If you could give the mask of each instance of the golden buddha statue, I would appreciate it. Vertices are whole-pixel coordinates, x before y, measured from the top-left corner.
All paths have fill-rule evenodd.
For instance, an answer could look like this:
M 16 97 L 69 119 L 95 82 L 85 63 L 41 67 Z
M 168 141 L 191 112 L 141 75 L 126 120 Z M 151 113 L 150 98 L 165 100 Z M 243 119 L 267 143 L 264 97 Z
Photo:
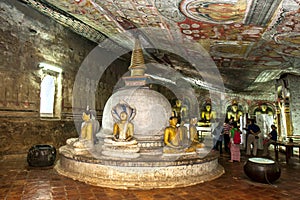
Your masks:
M 238 123 L 239 126 L 239 122 L 240 118 L 243 114 L 242 110 L 240 109 L 238 104 L 236 100 L 234 100 L 233 99 L 232 104 L 229 108 L 228 106 L 227 112 L 227 116 L 226 116 L 229 121 L 232 117 L 233 119 L 233 121 Z
M 204 147 L 204 144 L 200 143 L 199 138 L 198 132 L 196 128 L 197 120 L 197 118 L 192 118 L 191 117 L 189 126 L 190 142 L 190 147 L 185 151 L 189 152 L 197 150 L 196 149 L 196 148 L 200 148 Z
M 94 130 L 95 130 L 94 126 L 94 122 L 92 119 L 92 115 L 91 111 L 87 109 L 87 110 L 83 112 L 82 117 L 83 121 L 81 125 L 80 136 L 79 138 L 70 138 L 67 140 L 67 144 L 70 145 L 75 149 L 76 149 L 76 153 L 81 154 L 85 154 L 89 152 L 86 150 L 93 148 L 94 144 Z
M 130 122 L 128 120 L 128 114 L 124 111 L 120 113 L 120 121 L 114 123 L 113 130 L 113 135 L 115 140 L 120 141 L 128 141 L 132 139 L 134 131 L 134 125 Z
M 135 116 L 136 114 L 136 109 L 132 107 L 131 107 L 126 103 L 120 103 L 113 107 L 113 108 L 111 112 L 115 122 L 113 126 L 113 139 L 116 141 L 129 141 L 133 138 L 134 130 L 134 126 L 132 122 L 131 122 Z
M 189 146 L 189 137 L 188 133 L 189 135 L 188 129 L 185 125 L 185 121 L 183 119 L 180 124 L 179 123 L 179 127 L 177 124 L 177 128 L 179 132 L 179 137 L 181 145 L 182 146 L 186 147 Z
M 101 152 L 104 156 L 120 158 L 135 158 L 139 157 L 139 152 L 140 148 L 138 147 L 138 143 L 134 137 L 134 124 L 130 121 L 132 121 L 136 114 L 136 109 L 125 102 L 122 101 L 114 106 L 111 111 L 114 122 L 112 129 L 112 137 L 106 137 L 102 146 L 102 150 Z
M 204 108 L 201 112 L 201 119 L 199 123 L 197 124 L 200 126 L 211 126 L 211 124 L 212 120 L 216 119 L 216 112 L 214 111 L 212 111 L 211 103 L 206 103 L 205 106 L 205 110 Z
M 171 116 L 169 122 L 169 126 L 165 128 L 164 133 L 164 142 L 167 147 L 176 148 L 180 148 L 180 134 L 177 127 L 176 126 L 178 122 L 178 121 L 177 117 Z
M 261 114 L 266 114 L 272 116 L 273 116 L 273 112 L 271 108 L 266 105 L 268 104 L 264 103 L 259 107 L 260 108 L 255 109 L 254 113 L 256 114 L 254 115 Z
M 88 140 L 89 141 L 93 141 L 93 124 L 91 120 L 91 115 L 90 111 L 86 110 L 88 111 L 83 112 L 82 116 L 83 122 L 81 126 L 81 130 L 80 139 Z
M 197 118 L 191 118 L 190 120 L 189 129 L 190 139 L 192 143 L 199 143 L 199 137 L 198 132 L 196 128 Z
M 177 118 L 179 124 L 180 122 L 181 124 L 181 120 L 184 120 L 186 118 L 187 114 L 187 109 L 186 107 L 182 105 L 182 101 L 178 99 L 177 99 L 175 103 L 175 104 L 172 109 L 173 115 L 173 116 Z

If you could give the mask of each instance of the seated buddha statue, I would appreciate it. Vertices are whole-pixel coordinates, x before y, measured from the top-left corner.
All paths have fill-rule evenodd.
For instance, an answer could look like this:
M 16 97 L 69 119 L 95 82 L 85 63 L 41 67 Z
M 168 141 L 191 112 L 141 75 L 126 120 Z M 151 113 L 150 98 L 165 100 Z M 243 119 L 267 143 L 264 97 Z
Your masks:
M 190 144 L 189 148 L 187 150 L 188 152 L 193 151 L 194 151 L 198 148 L 200 148 L 204 147 L 204 144 L 200 143 L 199 138 L 198 132 L 196 128 L 197 120 L 197 118 L 191 118 L 190 121 L 189 128 Z
M 266 105 L 268 104 L 264 103 L 259 107 L 260 108 L 255 109 L 254 113 L 256 114 L 254 115 L 262 114 L 266 114 L 272 116 L 273 114 L 273 112 L 271 108 Z
M 189 129 L 190 139 L 192 143 L 199 143 L 199 136 L 196 128 L 197 118 L 191 118 L 190 120 Z
M 104 143 L 103 144 L 101 153 L 105 156 L 111 157 L 126 158 L 135 158 L 139 157 L 139 151 L 140 149 L 136 140 L 134 137 L 134 124 L 130 121 L 132 121 L 136 114 L 136 109 L 124 102 L 121 102 L 112 108 L 111 113 L 114 120 L 113 128 L 112 133 L 112 137 L 108 138 L 108 137 L 104 139 Z
M 188 133 L 189 135 L 188 129 L 185 125 L 185 121 L 183 119 L 179 125 L 177 125 L 177 128 L 179 132 L 179 137 L 181 145 L 185 147 L 189 146 L 190 140 L 189 142 L 189 137 Z
M 89 110 L 85 111 L 84 111 L 82 115 L 83 122 L 81 126 L 80 140 L 81 139 L 92 141 L 93 139 L 93 124 L 91 118 L 91 114 Z
M 129 141 L 134 138 L 133 137 L 134 131 L 134 126 L 132 122 L 131 122 L 135 116 L 136 114 L 136 109 L 127 104 L 128 103 L 122 102 L 124 103 L 120 103 L 113 107 L 111 113 L 113 118 L 115 122 L 113 126 L 113 140 L 116 141 L 120 141 L 124 142 Z
M 165 128 L 164 133 L 164 142 L 167 147 L 174 148 L 180 148 L 180 133 L 177 127 L 176 126 L 178 122 L 178 121 L 177 117 L 173 117 L 172 115 L 169 120 L 169 126 Z
M 130 122 L 128 120 L 128 114 L 124 111 L 120 113 L 120 119 L 118 122 L 114 123 L 113 130 L 113 135 L 115 140 L 118 141 L 128 141 L 132 139 L 133 137 L 134 129 L 134 125 Z
M 96 118 L 97 114 L 95 110 L 91 110 L 90 113 L 91 111 L 91 118 L 93 129 L 93 137 L 94 145 L 97 141 L 97 139 L 96 135 L 100 130 L 100 124 L 98 120 Z
M 172 108 L 173 115 L 172 116 L 177 118 L 179 124 L 182 122 L 180 121 L 185 119 L 187 114 L 187 110 L 186 106 L 182 105 L 182 101 L 178 99 L 177 99 L 174 106 Z
M 236 100 L 235 99 L 232 103 L 232 104 L 229 108 L 228 106 L 227 112 L 227 116 L 226 116 L 228 120 L 233 119 L 233 122 L 237 122 L 239 127 L 239 122 L 240 118 L 243 114 L 242 110 L 240 109 L 238 104 Z
M 81 153 L 83 154 L 87 153 L 87 150 L 92 149 L 94 145 L 95 139 L 95 132 L 98 131 L 99 127 L 97 125 L 96 120 L 92 118 L 92 114 L 90 110 L 87 110 L 83 112 L 82 117 L 83 121 L 81 125 L 80 134 L 79 138 L 70 138 L 67 140 L 67 144 L 71 146 L 77 153 Z
M 206 127 L 211 126 L 211 122 L 216 118 L 216 112 L 212 110 L 211 103 L 206 103 L 205 107 L 206 108 L 201 111 L 201 119 L 198 124 L 200 126 L 204 126 Z

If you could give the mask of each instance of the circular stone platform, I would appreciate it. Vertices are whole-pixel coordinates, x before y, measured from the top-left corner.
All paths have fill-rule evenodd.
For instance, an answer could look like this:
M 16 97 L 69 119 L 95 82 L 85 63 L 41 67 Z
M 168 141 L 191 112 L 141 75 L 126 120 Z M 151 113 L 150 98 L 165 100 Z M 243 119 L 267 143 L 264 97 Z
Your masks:
M 75 155 L 66 150 L 66 146 L 60 148 L 60 158 L 55 167 L 58 173 L 76 180 L 85 182 L 93 185 L 118 189 L 142 189 L 167 188 L 184 187 L 197 184 L 215 179 L 221 176 L 225 172 L 223 167 L 218 162 L 218 154 L 211 153 L 201 159 L 197 154 L 189 155 L 182 155 L 175 159 L 170 159 L 169 157 L 159 156 L 152 156 L 142 155 L 138 158 L 132 159 L 121 159 L 111 158 L 104 156 L 95 157 L 95 154 L 87 155 Z

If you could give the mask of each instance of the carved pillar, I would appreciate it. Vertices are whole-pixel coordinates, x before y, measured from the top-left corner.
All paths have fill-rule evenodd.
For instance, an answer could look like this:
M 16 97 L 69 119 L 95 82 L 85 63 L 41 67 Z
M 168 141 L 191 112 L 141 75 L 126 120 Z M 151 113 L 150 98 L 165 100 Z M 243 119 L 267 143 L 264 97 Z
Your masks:
M 278 122 L 278 126 L 280 130 L 280 134 L 279 138 L 282 139 L 293 135 L 293 134 L 290 109 L 290 95 L 288 79 L 288 75 L 286 74 L 281 76 L 279 80 L 277 80 L 276 87 L 277 100 L 280 113 L 280 115 L 278 118 L 281 120 Z
M 276 105 L 276 124 L 278 135 L 279 142 L 280 141 L 282 141 L 282 137 L 281 122 L 281 116 L 280 107 L 279 103 L 280 103 L 279 101 Z
M 290 136 L 294 135 L 293 134 L 292 130 L 292 126 L 290 112 L 290 107 L 289 98 L 285 98 L 284 105 L 284 111 L 283 109 L 284 113 L 283 113 L 285 117 L 286 130 L 287 136 L 287 137 Z

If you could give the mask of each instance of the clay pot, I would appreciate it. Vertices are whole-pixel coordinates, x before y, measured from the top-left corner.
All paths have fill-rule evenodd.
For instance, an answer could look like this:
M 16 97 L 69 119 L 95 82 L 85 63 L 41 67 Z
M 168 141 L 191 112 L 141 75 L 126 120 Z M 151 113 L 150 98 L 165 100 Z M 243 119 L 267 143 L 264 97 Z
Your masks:
M 273 160 L 265 158 L 261 158 L 257 157 L 258 158 L 250 158 L 245 162 L 244 167 L 244 171 L 247 176 L 251 179 L 258 182 L 265 183 L 271 183 L 280 178 L 281 172 L 280 165 L 279 167 L 278 163 Z
M 40 145 L 35 145 L 30 148 L 27 155 L 27 161 L 29 165 L 30 166 L 37 167 L 41 167 L 50 166 L 54 164 L 56 157 L 56 150 L 53 146 L 49 145 L 45 145 L 39 144 Z

